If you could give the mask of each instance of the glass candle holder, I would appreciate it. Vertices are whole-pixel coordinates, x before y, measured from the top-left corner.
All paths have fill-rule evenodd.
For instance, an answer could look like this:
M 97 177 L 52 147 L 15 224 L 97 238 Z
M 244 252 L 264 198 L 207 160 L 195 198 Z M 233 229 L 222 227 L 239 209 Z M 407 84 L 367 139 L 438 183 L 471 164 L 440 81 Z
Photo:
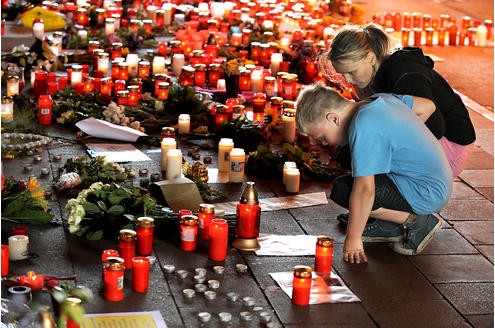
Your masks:
M 229 138 L 221 138 L 219 142 L 218 149 L 218 168 L 219 172 L 229 172 L 230 170 L 230 152 L 234 147 L 234 143 L 233 139 Z
M 124 259 L 124 264 L 126 269 L 132 269 L 132 259 L 136 253 L 136 231 L 129 229 L 122 229 L 119 233 L 118 247 L 120 256 Z
M 197 216 L 191 215 L 183 215 L 180 220 L 180 231 L 181 245 L 181 249 L 185 251 L 192 251 L 196 250 L 197 246 L 198 228 L 198 220 Z
M 238 148 L 233 148 L 229 155 L 229 163 L 230 168 L 229 177 L 229 181 L 233 183 L 239 183 L 243 181 L 245 164 L 245 154 L 244 149 Z
M 239 90 L 242 91 L 250 91 L 251 89 L 251 71 L 249 70 L 245 70 L 239 73 Z
M 83 88 L 83 92 L 86 96 L 87 95 L 94 91 L 94 77 L 88 76 L 87 75 L 84 79 Z
M 333 256 L 334 240 L 331 236 L 318 236 L 317 238 L 315 256 L 315 270 L 317 273 L 329 275 L 331 272 Z
M 112 81 L 111 77 L 105 77 L 100 79 L 100 93 L 106 100 L 110 99 L 112 92 Z
M 194 80 L 195 70 L 193 67 L 189 66 L 183 66 L 181 72 L 179 76 L 179 83 L 183 86 L 194 86 Z
M 7 88 L 6 95 L 9 96 L 14 96 L 19 94 L 19 77 L 15 75 L 11 75 L 7 77 Z
M 224 121 L 227 121 L 228 123 L 228 107 L 225 105 L 218 105 L 216 106 L 215 119 L 215 127 L 218 131 L 222 125 Z
M 178 134 L 180 135 L 184 135 L 189 133 L 190 131 L 190 115 L 188 114 L 180 114 L 178 118 Z
M 159 82 L 158 85 L 158 89 L 156 93 L 156 97 L 160 100 L 165 100 L 169 97 L 168 96 L 170 85 L 168 82 Z
M 3 96 L 1 102 L 1 122 L 4 123 L 12 122 L 14 118 L 13 99 L 12 97 L 8 96 Z
M 259 235 L 261 209 L 259 205 L 258 196 L 254 186 L 255 182 L 248 181 L 246 186 L 241 195 L 240 200 L 236 208 L 236 237 L 247 239 L 257 238 Z
M 117 104 L 120 105 L 124 106 L 128 105 L 129 95 L 129 91 L 127 90 L 119 90 L 121 91 L 117 91 Z
M 146 79 L 149 77 L 150 73 L 150 69 L 151 65 L 149 61 L 145 61 L 143 60 L 138 63 L 138 74 L 139 78 Z
M 299 306 L 308 306 L 309 302 L 311 290 L 312 278 L 312 269 L 307 266 L 299 265 L 294 267 L 293 275 L 292 294 L 292 303 Z
M 154 228 L 154 219 L 150 217 L 139 217 L 137 220 L 137 253 L 141 255 L 147 256 L 152 254 L 152 247 Z
M 129 92 L 128 105 L 132 107 L 134 107 L 138 105 L 141 97 L 141 93 L 139 91 L 139 86 L 137 85 L 129 85 L 127 88 Z
M 51 124 L 52 118 L 52 100 L 50 95 L 41 95 L 38 99 L 38 112 L 39 120 L 40 124 L 47 125 Z
M 43 95 L 47 93 L 47 72 L 42 70 L 37 70 L 35 73 L 34 85 L 33 86 L 35 95 L 38 96 Z M 18 83 L 18 79 L 17 77 L 17 81 Z M 79 83 L 81 82 L 80 80 Z
M 194 70 L 195 68 L 194 75 L 194 85 L 200 87 L 204 87 L 206 84 L 206 65 L 201 63 L 197 63 L 199 64 L 194 65 Z
M 214 219 L 215 213 L 215 206 L 211 204 L 200 204 L 199 207 L 198 215 L 199 225 L 199 238 L 206 239 L 208 239 L 209 235 L 209 229 L 211 221 Z
M 209 233 L 209 243 L 208 250 L 209 258 L 214 261 L 223 261 L 226 259 L 228 242 L 228 225 L 226 220 L 222 219 L 213 219 L 211 222 L 208 233 Z
M 255 93 L 253 99 L 253 112 L 256 113 L 263 113 L 265 112 L 266 102 L 266 95 L 263 93 Z

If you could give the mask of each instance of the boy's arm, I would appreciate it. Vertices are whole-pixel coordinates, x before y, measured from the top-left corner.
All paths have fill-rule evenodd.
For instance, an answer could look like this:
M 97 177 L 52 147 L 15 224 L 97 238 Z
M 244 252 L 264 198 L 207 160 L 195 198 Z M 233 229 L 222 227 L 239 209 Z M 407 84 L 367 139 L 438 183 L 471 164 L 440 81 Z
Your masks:
M 349 222 L 347 230 L 347 235 L 344 244 L 344 261 L 352 263 L 360 263 L 362 257 L 364 262 L 367 262 L 367 258 L 364 251 L 362 240 L 362 235 L 373 205 L 375 194 L 375 181 L 374 176 L 364 176 L 362 177 L 355 177 L 354 180 L 349 202 Z
M 430 100 L 426 98 L 414 96 L 413 99 L 413 104 L 412 109 L 415 114 L 424 122 L 435 112 L 436 107 L 435 103 Z

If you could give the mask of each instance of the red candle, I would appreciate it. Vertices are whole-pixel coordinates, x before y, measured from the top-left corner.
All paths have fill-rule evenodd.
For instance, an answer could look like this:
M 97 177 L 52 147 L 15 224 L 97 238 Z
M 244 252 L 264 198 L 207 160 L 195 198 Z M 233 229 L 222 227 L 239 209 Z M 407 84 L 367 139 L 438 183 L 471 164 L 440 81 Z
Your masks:
M 426 27 L 425 38 L 425 45 L 428 46 L 432 46 L 433 44 L 433 37 L 434 29 L 432 27 L 428 27 L 427 29 Z
M 312 269 L 307 266 L 299 265 L 294 267 L 294 273 L 292 291 L 292 303 L 301 306 L 305 306 L 309 304 L 310 295 L 311 291 L 312 275 Z
M 125 91 L 126 86 L 126 82 L 123 80 L 116 80 L 114 84 L 114 94 L 118 94 L 119 91 Z
M 157 27 L 163 27 L 165 22 L 165 11 L 161 9 L 157 9 L 159 10 L 156 10 L 156 17 L 155 22 Z
M 34 271 L 29 271 L 28 270 L 27 275 L 19 277 L 20 282 L 25 286 L 26 286 L 30 287 L 33 291 L 40 290 L 43 288 L 44 284 L 44 276 L 41 274 L 37 274 L 36 275 Z
M 93 51 L 99 48 L 99 41 L 95 41 L 91 40 L 93 41 L 88 41 L 88 53 L 91 54 L 93 53 Z
M 412 23 L 411 14 L 408 12 L 404 12 L 403 15 L 403 26 L 406 28 L 410 28 L 412 27 Z
M 119 252 L 120 256 L 124 259 L 124 263 L 125 269 L 132 269 L 132 259 L 135 255 L 136 247 L 136 233 L 134 230 L 126 229 L 122 229 L 119 233 L 119 239 L 118 244 Z
M 438 31 L 438 44 L 439 46 L 443 46 L 445 45 L 445 41 L 446 31 L 444 28 L 439 28 Z
M 226 220 L 222 219 L 212 219 L 209 229 L 209 258 L 214 261 L 225 261 L 227 253 L 228 237 L 228 225 Z
M 47 72 L 42 70 L 38 70 L 35 74 L 34 87 L 34 91 L 36 96 L 38 96 L 46 94 L 47 90 Z
M 191 210 L 186 209 L 182 209 L 178 211 L 178 220 L 181 220 L 182 217 L 186 215 L 193 215 Z
M 83 87 L 83 92 L 86 96 L 87 95 L 94 91 L 94 79 L 93 77 L 87 76 L 86 78 L 85 76 Z
M 122 57 L 122 50 L 123 44 L 119 42 L 115 42 L 113 43 L 112 44 L 111 57 L 112 61 L 113 59 Z
M 80 305 L 82 301 L 79 298 L 75 297 L 69 297 L 65 299 L 64 304 L 64 308 L 68 311 L 75 311 L 70 309 Z M 67 316 L 66 323 L 66 328 L 80 328 L 80 325 L 73 320 L 70 316 Z
M 132 275 L 133 281 L 132 279 L 133 291 L 141 293 L 148 291 L 149 279 L 150 263 L 149 258 L 145 257 L 134 257 L 132 260 L 133 270 Z
M 66 77 L 59 77 L 58 80 L 58 89 L 61 90 L 65 90 L 67 87 L 68 78 Z
M 224 121 L 227 121 L 228 123 L 228 107 L 224 105 L 218 105 L 216 106 L 215 119 L 215 126 L 217 130 L 221 127 Z
M 23 235 L 28 236 L 28 227 L 23 225 L 18 225 L 13 228 L 13 235 Z
M 124 106 L 128 105 L 129 95 L 129 91 L 127 90 L 122 90 L 117 92 L 117 104 L 120 105 Z
M 218 81 L 221 75 L 221 69 L 220 64 L 212 63 L 214 64 L 209 64 L 208 79 L 208 84 L 210 88 L 216 88 L 217 84 Z
M 203 239 L 208 239 L 209 235 L 209 229 L 211 221 L 214 219 L 215 211 L 214 213 L 215 206 L 210 204 L 200 204 L 198 215 L 199 225 L 199 237 Z
M 137 253 L 141 255 L 151 255 L 152 251 L 152 247 L 154 224 L 154 219 L 150 217 L 141 217 L 137 219 L 138 224 L 137 229 Z
M 52 100 L 50 96 L 48 95 L 41 95 L 38 100 L 38 112 L 39 120 L 40 124 L 47 125 L 51 124 L 52 116 Z
M 109 100 L 112 92 L 112 79 L 109 77 L 105 77 L 100 80 L 100 93 L 105 99 Z
M 249 70 L 244 70 L 246 71 L 242 71 L 239 76 L 239 90 L 242 91 L 250 91 L 251 89 L 251 71 Z
M 1 260 L 1 276 L 3 277 L 7 275 L 8 275 L 9 269 L 9 249 L 8 245 L 2 245 Z
M 182 250 L 187 251 L 192 251 L 196 250 L 197 246 L 198 228 L 198 220 L 196 216 L 192 215 L 184 215 L 181 219 L 180 224 L 180 228 L 181 246 Z
M 457 44 L 457 27 L 455 23 L 452 23 L 449 27 L 448 31 L 449 43 L 450 46 L 456 46 Z
M 334 241 L 332 237 L 328 236 L 318 236 L 316 244 L 315 261 L 315 272 L 325 274 L 330 274 L 332 266 L 333 252 Z
M 206 84 L 206 65 L 201 63 L 194 65 L 195 70 L 194 77 L 194 84 L 195 86 L 204 87 Z
M 247 182 L 247 186 L 243 192 L 240 201 L 237 205 L 236 214 L 236 233 L 237 237 L 249 239 L 253 238 L 257 238 L 259 235 L 260 218 L 261 210 L 258 200 L 256 190 L 254 190 L 254 182 Z
M 128 86 L 128 88 L 129 92 L 128 105 L 133 107 L 138 105 L 141 97 L 141 93 L 139 91 L 139 86 L 135 85 L 132 85 Z
M 104 278 L 104 298 L 109 301 L 121 301 L 124 297 L 123 285 L 124 283 L 124 259 L 117 257 L 109 257 L 105 263 Z
M 138 64 L 138 74 L 139 78 L 146 79 L 149 77 L 150 71 L 150 62 L 148 61 L 140 61 Z
M 119 65 L 119 79 L 122 80 L 128 80 L 129 76 L 128 67 L 128 63 L 124 62 L 120 62 Z
M 266 105 L 266 95 L 263 93 L 255 93 L 253 99 L 252 104 L 253 102 L 253 113 L 264 113 Z
M 168 98 L 168 94 L 170 85 L 168 82 L 159 82 L 158 85 L 158 89 L 156 95 L 159 100 L 165 100 Z
M 416 47 L 420 47 L 421 45 L 422 29 L 420 28 L 415 28 L 413 29 L 414 35 L 414 46 Z
M 194 78 L 195 70 L 193 67 L 189 66 L 184 66 L 183 65 L 182 70 L 179 76 L 179 83 L 183 86 L 191 86 L 191 88 L 194 84 Z
M 167 47 L 167 43 L 165 42 L 159 42 L 158 47 L 158 55 L 166 58 L 168 50 Z
M 102 256 L 101 259 L 103 263 L 106 262 L 109 257 L 119 257 L 119 254 L 117 250 L 113 249 L 107 249 L 102 252 Z
M 410 29 L 408 28 L 402 28 L 402 32 L 401 36 L 402 40 L 402 46 L 405 47 L 409 46 Z

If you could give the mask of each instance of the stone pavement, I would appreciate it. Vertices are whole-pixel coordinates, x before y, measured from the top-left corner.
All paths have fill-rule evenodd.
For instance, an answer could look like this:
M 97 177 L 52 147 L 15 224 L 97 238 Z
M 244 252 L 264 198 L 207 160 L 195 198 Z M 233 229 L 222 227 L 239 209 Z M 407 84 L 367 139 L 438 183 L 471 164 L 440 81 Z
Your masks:
M 342 247 L 345 231 L 334 218 L 344 210 L 331 202 L 327 205 L 322 205 L 262 213 L 261 232 L 285 235 L 306 234 L 310 235 L 327 234 L 336 238 L 333 269 L 360 299 L 360 303 L 319 304 L 306 307 L 293 306 L 289 298 L 269 275 L 270 272 L 289 271 L 297 264 L 313 265 L 314 256 L 281 257 L 257 256 L 251 252 L 242 252 L 229 247 L 227 260 L 223 263 L 209 261 L 206 247 L 201 247 L 195 252 L 183 252 L 174 241 L 164 238 L 154 238 L 154 253 L 158 261 L 151 269 L 150 290 L 144 294 L 132 293 L 130 273 L 125 275 L 125 299 L 120 302 L 106 302 L 102 296 L 101 265 L 100 258 L 102 249 L 117 247 L 117 240 L 87 241 L 69 234 L 66 229 L 65 195 L 53 195 L 51 206 L 57 220 L 63 223 L 29 227 L 30 250 L 40 256 L 34 259 L 11 263 L 10 274 L 21 275 L 30 270 L 48 275 L 62 276 L 76 274 L 78 284 L 90 287 L 95 294 L 95 300 L 85 307 L 87 313 L 124 312 L 159 310 L 169 327 L 201 327 L 197 317 L 198 312 L 207 311 L 213 315 L 211 322 L 203 325 L 209 327 L 221 327 L 217 314 L 224 311 L 233 313 L 232 327 L 263 327 L 257 314 L 251 322 L 240 322 L 239 313 L 253 308 L 243 306 L 241 301 L 229 302 L 224 295 L 233 290 L 242 297 L 249 296 L 256 298 L 256 305 L 272 313 L 271 327 L 493 327 L 493 122 L 475 111 L 470 111 L 478 136 L 475 149 L 468 167 L 455 181 L 452 199 L 439 214 L 444 220 L 444 226 L 420 256 L 407 257 L 396 254 L 387 248 L 385 244 L 366 244 L 368 264 L 352 265 L 342 261 Z M 34 164 L 32 174 L 37 175 L 43 185 L 50 186 L 52 177 L 40 176 L 41 167 L 50 167 L 54 174 L 66 159 L 85 153 L 84 146 L 76 143 L 59 146 L 57 142 L 42 154 L 43 162 Z M 208 268 L 207 279 L 220 279 L 221 286 L 216 300 L 208 301 L 198 294 L 191 301 L 182 297 L 182 288 L 193 288 L 192 274 L 197 267 Z M 280 180 L 247 176 L 244 181 L 255 181 L 260 198 L 287 196 Z M 3 174 L 26 178 L 24 164 L 33 163 L 33 157 L 2 161 Z M 152 161 L 131 163 L 135 171 L 146 166 L 150 173 L 159 172 L 159 154 L 154 147 L 138 145 L 141 150 L 151 157 Z M 302 181 L 300 194 L 321 191 L 330 192 L 331 184 L 323 181 Z M 242 184 L 211 184 L 214 189 L 228 191 L 228 201 L 238 201 Z M 189 272 L 189 278 L 181 279 L 160 269 L 166 264 L 172 264 Z M 44 131 L 51 135 L 73 139 L 73 132 L 51 127 Z M 12 224 L 2 223 L 2 243 L 6 243 L 12 231 Z M 201 156 L 211 155 L 214 161 L 209 167 L 216 167 L 216 149 L 201 149 Z M 227 267 L 224 276 L 216 275 L 210 268 L 219 264 Z M 244 262 L 249 268 L 246 274 L 237 274 L 234 266 Z M 40 294 L 33 297 L 36 302 L 49 302 L 48 295 Z M 185 142 L 181 139 L 180 146 L 186 159 L 190 161 Z M 229 218 L 231 242 L 233 237 L 233 218 Z M 52 160 L 55 154 L 62 154 L 62 162 Z M 138 176 L 133 183 L 139 184 Z

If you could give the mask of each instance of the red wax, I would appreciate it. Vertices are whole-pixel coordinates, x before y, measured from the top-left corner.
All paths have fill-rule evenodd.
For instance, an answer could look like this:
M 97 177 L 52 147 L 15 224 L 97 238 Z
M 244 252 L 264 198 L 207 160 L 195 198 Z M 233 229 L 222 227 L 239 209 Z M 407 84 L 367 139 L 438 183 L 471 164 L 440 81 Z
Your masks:
M 52 100 L 50 96 L 48 95 L 41 95 L 38 100 L 38 112 L 39 120 L 40 124 L 47 125 L 51 124 L 52 116 Z
M 257 238 L 259 235 L 260 218 L 261 210 L 260 206 L 257 204 L 255 205 L 238 203 L 236 215 L 237 215 L 237 222 L 236 233 L 237 237 L 249 239 L 253 238 Z
M 209 258 L 214 261 L 225 261 L 227 253 L 228 237 L 228 225 L 226 220 L 222 219 L 212 219 L 209 229 Z
M 187 226 L 182 224 L 180 226 L 181 246 L 182 250 L 187 251 L 192 251 L 196 250 L 197 246 L 198 225 L 191 226 Z
M 28 227 L 23 225 L 18 225 L 13 228 L 13 235 L 23 235 L 28 236 Z
M 178 211 L 178 217 L 179 221 L 184 215 L 192 215 L 192 211 L 187 209 L 182 209 Z
M 109 258 L 107 257 L 119 257 L 119 254 L 117 250 L 111 249 L 107 249 L 102 252 L 102 258 L 101 256 L 102 262 L 107 262 L 105 261 Z
M 9 249 L 8 245 L 2 245 L 1 260 L 1 275 L 2 277 L 8 275 L 9 269 Z
M 316 246 L 315 261 L 315 270 L 317 273 L 321 273 L 328 274 L 331 272 L 333 253 L 333 247 L 326 247 L 318 245 Z
M 203 239 L 208 239 L 209 237 L 209 229 L 211 222 L 214 218 L 214 206 L 212 205 L 204 204 L 200 204 L 200 209 L 198 213 L 199 227 L 199 237 Z
M 309 304 L 310 295 L 311 289 L 312 277 L 305 278 L 295 277 L 293 279 L 292 302 L 293 304 L 301 306 L 305 306 Z
M 67 86 L 67 81 L 68 81 L 67 77 L 59 77 L 58 82 L 58 89 L 61 90 L 65 90 Z
M 36 96 L 38 96 L 46 94 L 47 90 L 47 72 L 42 70 L 38 70 L 35 74 L 34 87 L 34 91 Z
M 159 42 L 158 47 L 158 54 L 159 56 L 166 57 L 168 49 L 167 48 L 167 43 L 165 42 Z
M 119 239 L 119 240 L 118 244 L 120 257 L 124 258 L 124 263 L 125 269 L 132 269 L 132 259 L 135 255 L 136 247 L 136 243 L 135 239 L 133 240 L 127 240 Z
M 132 282 L 134 292 L 145 292 L 148 290 L 150 265 L 149 258 L 145 257 L 135 257 L 132 259 L 133 267 L 133 271 L 132 275 L 133 279 Z
M 104 273 L 104 283 L 105 287 L 104 294 L 104 298 L 109 301 L 121 301 L 124 297 L 123 285 L 124 281 L 124 269 L 121 267 L 117 268 L 113 267 L 113 268 L 107 266 L 107 267 Z M 119 264 L 114 263 L 115 266 Z
M 266 95 L 263 93 L 255 93 L 253 99 L 253 113 L 264 113 L 266 104 Z
M 137 230 L 137 253 L 141 255 L 151 255 L 152 251 L 153 231 L 153 227 L 138 227 Z
M 206 83 L 206 71 L 202 70 L 204 71 L 195 71 L 194 79 L 196 81 L 194 82 L 195 86 L 204 87 Z
M 209 83 L 208 83 L 210 88 L 216 88 L 218 80 L 219 80 L 221 73 L 220 71 L 210 69 L 208 75 Z
M 139 104 L 140 96 L 141 96 L 139 92 L 140 91 L 131 91 L 129 92 L 128 105 L 131 106 L 136 106 Z

